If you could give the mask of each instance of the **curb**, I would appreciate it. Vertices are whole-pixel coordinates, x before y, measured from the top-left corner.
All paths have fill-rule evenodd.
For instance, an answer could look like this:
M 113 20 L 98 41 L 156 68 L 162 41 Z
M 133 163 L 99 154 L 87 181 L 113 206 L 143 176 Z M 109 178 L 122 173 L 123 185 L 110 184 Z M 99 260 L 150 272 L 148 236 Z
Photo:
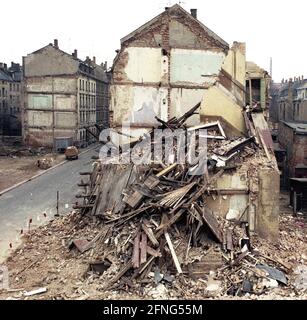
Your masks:
M 31 177 L 16 184 L 0 192 L 0 196 L 24 184 L 33 180 L 50 171 L 68 162 L 68 160 L 64 160 L 56 165 L 37 174 Z M 92 147 L 79 153 L 79 155 L 85 154 L 86 153 L 96 148 L 99 145 L 96 145 Z

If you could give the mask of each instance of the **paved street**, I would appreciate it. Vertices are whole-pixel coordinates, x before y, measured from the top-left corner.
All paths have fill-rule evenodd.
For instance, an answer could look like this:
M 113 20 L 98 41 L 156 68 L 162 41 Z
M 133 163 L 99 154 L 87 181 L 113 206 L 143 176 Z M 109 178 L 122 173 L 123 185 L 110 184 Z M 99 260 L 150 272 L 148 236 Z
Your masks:
M 59 214 L 64 213 L 72 209 L 72 203 L 76 201 L 75 195 L 78 191 L 77 183 L 80 181 L 79 171 L 88 171 L 91 167 L 92 162 L 91 157 L 98 154 L 94 151 L 99 149 L 97 148 L 80 155 L 78 160 L 74 161 L 70 161 L 44 174 L 39 177 L 20 186 L 0 196 L 0 260 L 9 247 L 9 242 L 16 246 L 19 239 L 20 229 L 27 230 L 29 219 L 33 219 L 33 226 L 39 225 L 45 222 L 49 219 L 53 217 L 56 212 L 56 195 L 58 190 L 60 194 L 59 207 Z M 47 218 L 44 217 L 44 212 L 47 216 Z

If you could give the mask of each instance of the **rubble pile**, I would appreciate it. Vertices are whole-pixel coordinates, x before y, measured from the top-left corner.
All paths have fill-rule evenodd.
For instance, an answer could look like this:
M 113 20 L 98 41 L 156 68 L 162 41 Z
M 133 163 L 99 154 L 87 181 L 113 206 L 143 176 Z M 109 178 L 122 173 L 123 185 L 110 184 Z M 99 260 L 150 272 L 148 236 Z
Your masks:
M 187 283 L 186 276 L 190 279 L 208 278 L 206 294 L 221 294 L 237 295 L 248 293 L 260 294 L 281 284 L 287 285 L 286 274 L 291 268 L 276 257 L 268 257 L 253 249 L 246 209 L 238 214 L 229 214 L 226 219 L 217 215 L 206 205 L 207 199 L 219 195 L 248 194 L 252 197 L 257 196 L 252 190 L 242 189 L 217 189 L 216 180 L 228 171 L 239 170 L 243 166 L 250 166 L 251 177 L 255 171 L 255 165 L 265 165 L 275 168 L 275 163 L 269 156 L 257 136 L 241 137 L 228 139 L 219 121 L 186 129 L 185 122 L 199 108 L 199 103 L 179 119 L 173 118 L 167 122 L 157 119 L 161 124 L 159 129 L 183 129 L 186 138 L 184 146 L 178 136 L 172 150 L 166 150 L 165 146 L 160 151 L 163 161 L 158 161 L 154 156 L 147 164 L 113 164 L 105 160 L 97 160 L 93 166 L 93 171 L 79 173 L 84 177 L 79 186 L 84 188 L 84 192 L 76 197 L 84 200 L 76 202 L 75 209 L 79 210 L 82 217 L 85 215 L 99 218 L 103 226 L 109 226 L 108 231 L 89 241 L 85 239 L 74 239 L 69 245 L 70 249 L 75 247 L 82 253 L 92 248 L 97 240 L 103 238 L 104 250 L 99 260 L 90 263 L 90 271 L 113 276 L 104 284 L 104 289 L 125 288 L 132 288 L 137 285 L 166 283 L 171 286 L 176 278 Z M 201 137 L 199 129 L 207 129 L 207 150 L 198 149 L 198 162 L 175 163 L 176 153 L 181 146 L 187 150 L 191 143 L 198 145 Z M 133 150 L 143 159 L 157 144 L 157 137 L 151 130 Z M 114 275 L 113 263 L 122 266 Z M 196 134 L 196 139 L 189 139 L 190 134 Z M 125 157 L 124 151 L 120 150 L 120 156 Z M 252 133 L 252 116 L 249 125 Z
M 49 223 L 25 234 L 22 246 L 15 250 L 5 263 L 10 271 L 10 291 L 0 290 L 0 299 L 134 299 L 143 298 L 166 299 L 202 299 L 206 298 L 231 299 L 307 299 L 306 272 L 307 255 L 306 246 L 306 221 L 301 217 L 293 217 L 288 207 L 288 201 L 281 208 L 280 236 L 278 243 L 274 244 L 256 237 L 252 237 L 252 252 L 236 266 L 232 266 L 222 257 L 222 266 L 215 269 L 212 258 L 210 269 L 204 276 L 191 271 L 186 275 L 171 274 L 163 273 L 161 268 L 153 268 L 146 278 L 142 279 L 138 278 L 132 279 L 133 269 L 128 272 L 115 284 L 110 285 L 123 267 L 119 251 L 121 238 L 113 239 L 112 224 L 106 224 L 100 219 L 96 219 L 87 214 L 81 218 L 79 212 L 73 212 L 60 216 Z M 261 284 L 271 282 L 271 287 L 277 284 L 269 278 L 254 277 L 249 269 L 259 271 L 257 267 L 245 265 L 245 262 L 251 260 L 250 255 L 258 259 L 260 264 L 271 266 L 282 271 L 286 275 L 287 285 L 278 282 L 278 288 L 265 287 L 262 294 L 244 292 L 235 288 L 242 288 L 245 279 L 245 291 L 249 280 L 252 284 L 252 289 L 259 292 Z M 195 248 L 191 247 L 189 251 L 189 260 L 197 259 L 197 255 L 201 255 L 202 248 Z M 208 255 L 214 257 L 215 251 L 220 252 L 220 244 L 213 241 L 208 246 L 213 247 Z M 28 297 L 27 294 L 45 288 L 46 292 Z M 179 254 L 180 247 L 175 246 L 176 253 Z M 286 271 L 289 266 L 293 271 Z M 233 288 L 228 289 L 233 281 Z M 169 234 L 173 235 L 172 229 Z
M 43 147 L 35 148 L 30 147 L 26 147 L 19 145 L 0 145 L 0 157 L 9 157 L 13 158 L 31 156 L 38 156 L 46 154 L 52 150 Z

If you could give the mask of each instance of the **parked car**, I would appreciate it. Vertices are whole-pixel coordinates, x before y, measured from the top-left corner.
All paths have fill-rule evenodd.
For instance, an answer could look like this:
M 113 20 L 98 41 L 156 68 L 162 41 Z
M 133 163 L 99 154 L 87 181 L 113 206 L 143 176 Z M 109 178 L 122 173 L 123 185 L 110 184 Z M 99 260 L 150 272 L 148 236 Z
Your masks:
M 70 147 L 67 147 L 65 151 L 65 155 L 67 160 L 73 160 L 78 159 L 78 156 L 79 152 L 77 147 L 73 146 L 68 146 Z

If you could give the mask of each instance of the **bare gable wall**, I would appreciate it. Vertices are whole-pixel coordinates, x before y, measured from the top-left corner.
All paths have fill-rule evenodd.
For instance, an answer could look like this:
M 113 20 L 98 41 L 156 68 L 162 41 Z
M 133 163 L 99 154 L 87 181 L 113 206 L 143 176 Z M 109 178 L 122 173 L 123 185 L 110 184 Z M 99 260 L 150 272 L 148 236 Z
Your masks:
M 236 106 L 239 114 L 244 101 L 245 63 L 245 44 L 238 44 L 230 50 L 227 44 L 221 42 L 210 34 L 206 32 L 196 20 L 178 10 L 174 10 L 163 14 L 153 21 L 122 40 L 122 48 L 114 62 L 113 69 L 113 81 L 111 87 L 111 111 L 113 111 L 113 127 L 120 127 L 123 121 L 130 122 L 131 128 L 149 128 L 156 125 L 155 115 L 164 120 L 181 115 L 203 99 L 205 91 L 219 82 L 230 92 L 232 101 L 240 104 Z M 198 124 L 205 113 L 205 109 L 201 108 L 201 115 L 195 115 L 189 121 L 188 125 Z M 240 125 L 237 131 L 242 132 Z M 136 130 L 138 135 L 140 130 Z

